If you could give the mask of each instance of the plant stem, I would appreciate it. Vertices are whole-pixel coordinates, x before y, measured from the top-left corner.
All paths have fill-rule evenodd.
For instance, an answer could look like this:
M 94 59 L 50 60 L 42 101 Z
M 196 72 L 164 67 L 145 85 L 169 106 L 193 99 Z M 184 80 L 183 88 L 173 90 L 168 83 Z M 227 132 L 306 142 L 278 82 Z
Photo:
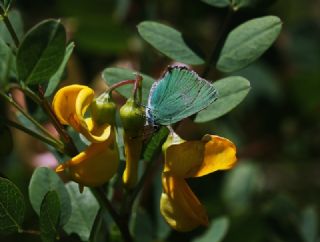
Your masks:
M 63 144 L 49 133 L 43 126 L 30 115 L 19 105 L 10 97 L 7 95 L 2 91 L 0 91 L 0 96 L 2 96 L 6 101 L 12 105 L 18 110 L 30 121 L 43 133 L 51 139 L 53 140 L 58 144 L 62 146 L 63 146 Z
M 60 152 L 63 153 L 63 146 L 62 146 L 56 142 L 56 141 L 49 138 L 33 131 L 27 128 L 20 124 L 10 120 L 6 120 L 5 123 L 11 127 L 18 129 L 40 140 L 47 144 L 52 146 Z
M 2 18 L 3 16 L 3 21 L 14 42 L 15 46 L 18 48 L 20 44 L 20 42 L 16 33 L 9 19 L 8 14 L 1 6 L 0 8 L 2 13 L 1 14 Z
M 43 93 L 41 93 L 43 97 L 40 97 L 34 93 L 31 89 L 22 83 L 21 85 L 11 83 L 9 86 L 9 90 L 15 89 L 19 89 L 20 90 L 37 104 L 42 107 L 42 108 L 47 114 L 52 123 L 62 139 L 63 143 L 64 143 L 65 147 L 64 151 L 70 156 L 74 156 L 78 153 L 73 141 L 59 121 L 55 115 L 48 100 L 44 97 Z
M 137 81 L 135 80 L 125 80 L 118 82 L 110 86 L 106 91 L 106 93 L 110 93 L 115 89 L 122 86 L 129 84 L 133 84 Z
M 122 235 L 125 242 L 133 242 L 133 239 L 131 235 L 130 234 L 128 226 L 128 220 L 126 219 L 122 219 L 118 213 L 116 211 L 110 202 L 106 197 L 105 193 L 102 187 L 97 187 L 99 188 L 91 188 L 91 190 L 96 197 L 97 199 L 104 208 L 108 210 L 114 221 L 117 225 Z
M 215 41 L 213 45 L 213 49 L 202 74 L 203 79 L 204 78 L 207 78 L 209 74 L 211 68 L 213 64 L 215 64 L 219 56 L 220 52 L 222 48 L 227 35 L 227 31 L 231 22 L 232 17 L 234 13 L 234 10 L 230 7 L 222 25 L 218 32 L 219 34 Z
M 31 230 L 20 229 L 19 233 L 30 234 L 31 235 L 40 236 L 41 233 L 39 232 L 41 231 Z

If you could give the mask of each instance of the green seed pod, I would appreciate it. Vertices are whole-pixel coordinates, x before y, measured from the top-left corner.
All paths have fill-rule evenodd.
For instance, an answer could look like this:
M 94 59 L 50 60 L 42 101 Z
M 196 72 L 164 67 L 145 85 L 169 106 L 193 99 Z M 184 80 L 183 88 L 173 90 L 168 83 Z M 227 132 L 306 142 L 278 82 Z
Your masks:
M 108 94 L 102 94 L 101 96 L 94 100 L 92 104 L 91 105 L 91 114 L 94 121 L 99 124 L 103 124 L 107 123 L 111 125 L 115 125 L 116 105 Z
M 13 148 L 13 140 L 10 128 L 4 125 L 0 127 L 0 138 L 1 142 L 0 149 L 0 157 L 2 157 L 6 156 L 10 154 Z
M 120 112 L 120 116 L 124 130 L 126 134 L 134 138 L 134 137 L 141 136 L 145 123 L 145 112 L 143 107 L 135 103 L 133 99 L 128 99 L 126 103 L 121 107 Z

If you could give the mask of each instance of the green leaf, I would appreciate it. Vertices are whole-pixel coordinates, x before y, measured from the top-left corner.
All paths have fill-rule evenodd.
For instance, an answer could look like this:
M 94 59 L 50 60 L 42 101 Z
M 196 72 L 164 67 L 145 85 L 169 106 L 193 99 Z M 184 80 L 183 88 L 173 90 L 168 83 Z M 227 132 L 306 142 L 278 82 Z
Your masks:
M 239 163 L 236 167 L 226 174 L 222 190 L 222 196 L 225 204 L 231 212 L 238 215 L 242 214 L 252 207 L 252 201 L 255 194 L 260 191 L 264 184 L 264 181 L 261 169 L 256 163 L 242 161 L 240 165 Z
M 59 226 L 59 221 L 61 212 L 60 208 L 60 204 L 59 195 L 56 191 L 49 191 L 45 196 L 41 204 L 40 213 L 40 221 L 39 219 L 40 226 L 41 238 L 43 242 L 54 242 L 56 239 L 57 234 L 57 230 Z
M 73 51 L 75 45 L 72 41 L 66 48 L 64 58 L 60 66 L 56 72 L 50 79 L 45 93 L 45 97 L 50 97 L 54 92 L 58 86 L 63 77 L 64 71 Z
M 16 10 L 10 10 L 8 13 L 8 17 L 16 33 L 19 40 L 21 39 L 24 33 L 23 28 L 23 21 L 20 12 Z M 10 46 L 15 46 L 15 45 L 10 33 L 9 32 L 3 21 L 0 21 L 0 39 L 1 39 L 6 43 L 10 44 Z
M 65 51 L 66 33 L 63 25 L 58 20 L 45 20 L 34 27 L 27 33 L 18 50 L 16 63 L 19 80 L 23 81 L 27 84 L 39 84 L 48 81 L 51 77 L 59 68 L 63 60 Z
M 206 232 L 206 233 L 199 237 L 192 241 L 195 242 L 221 242 L 225 236 L 229 227 L 229 220 L 227 217 L 223 216 L 213 220 L 212 225 L 211 223 L 210 227 Z
M 109 68 L 105 68 L 102 74 L 103 79 L 107 82 L 108 86 L 110 86 L 121 81 L 131 79 L 135 79 L 135 71 L 123 68 L 113 67 Z M 147 103 L 149 92 L 150 89 L 154 81 L 154 79 L 147 75 L 139 73 L 140 74 L 141 74 L 143 78 L 142 83 L 142 103 Z M 116 89 L 119 93 L 127 98 L 131 97 L 132 93 L 133 85 L 126 85 Z
M 311 206 L 309 206 L 303 210 L 302 213 L 302 217 L 300 223 L 300 232 L 304 242 L 317 242 L 318 232 L 318 219 L 317 212 L 315 208 Z
M 78 234 L 80 238 L 84 241 L 88 241 L 95 219 L 99 209 L 99 205 L 97 201 L 89 189 L 85 186 L 83 193 L 79 192 L 78 184 L 73 182 L 69 182 L 66 186 L 71 199 L 72 211 L 70 219 L 66 225 L 64 226 L 64 230 L 69 234 L 74 233 Z
M 152 158 L 154 154 L 160 147 L 169 133 L 169 130 L 165 127 L 161 127 L 161 129 L 154 135 L 153 135 L 151 139 L 148 143 L 143 153 L 143 159 L 147 161 L 150 161 Z
M 282 22 L 278 17 L 274 16 L 268 16 L 250 20 L 242 24 L 232 31 L 229 34 L 223 47 L 219 58 L 217 63 L 217 67 L 220 71 L 227 72 L 232 72 L 243 68 L 251 63 L 260 57 L 273 43 L 277 38 L 281 30 L 282 26 Z
M 216 81 L 214 85 L 218 91 L 218 99 L 205 109 L 199 112 L 196 117 L 195 122 L 200 123 L 209 121 L 217 118 L 227 113 L 237 106 L 237 105 L 241 103 L 248 93 L 250 89 L 250 82 L 244 78 L 239 76 L 232 76 Z
M 11 49 L 0 39 L 0 87 L 2 87 L 6 84 L 8 83 L 9 79 L 10 76 L 14 75 L 15 70 L 14 69 L 14 62 L 15 58 L 13 54 Z
M 23 196 L 19 189 L 14 185 L 10 180 L 0 177 L 0 234 L 8 234 L 18 232 L 23 221 L 25 212 L 25 204 Z
M 197 65 L 203 64 L 204 60 L 199 57 L 195 52 L 188 47 L 183 38 L 181 33 L 173 28 L 156 22 L 150 21 L 144 21 L 138 25 L 138 31 L 142 38 L 159 51 L 170 58 L 174 60 L 188 64 Z
M 44 197 L 48 191 L 56 190 L 59 194 L 61 205 L 61 214 L 60 225 L 62 226 L 67 223 L 70 217 L 71 213 L 71 204 L 69 196 L 64 184 L 60 178 L 55 172 L 50 169 L 46 167 L 38 167 L 34 172 L 31 178 L 29 186 L 29 196 L 31 204 L 36 213 L 40 214 L 41 203 Z
M 255 0 L 230 0 L 231 2 L 232 8 L 236 11 L 241 8 L 247 7 L 251 5 L 254 1 L 257 1 Z
M 228 0 L 201 0 L 204 2 L 212 6 L 219 7 L 226 7 L 230 5 L 230 1 Z

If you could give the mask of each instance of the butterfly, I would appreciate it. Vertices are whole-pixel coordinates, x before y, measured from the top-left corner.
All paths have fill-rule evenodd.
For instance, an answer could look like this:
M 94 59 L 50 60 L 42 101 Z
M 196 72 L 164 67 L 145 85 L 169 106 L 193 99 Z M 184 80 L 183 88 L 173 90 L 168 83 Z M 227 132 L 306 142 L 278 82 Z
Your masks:
M 169 66 L 167 70 L 159 81 L 156 81 L 151 87 L 148 99 L 148 103 L 146 109 L 146 115 L 148 124 L 153 126 L 164 125 L 171 125 L 204 109 L 216 100 L 218 96 L 218 92 L 212 83 L 202 78 L 195 72 L 183 66 Z

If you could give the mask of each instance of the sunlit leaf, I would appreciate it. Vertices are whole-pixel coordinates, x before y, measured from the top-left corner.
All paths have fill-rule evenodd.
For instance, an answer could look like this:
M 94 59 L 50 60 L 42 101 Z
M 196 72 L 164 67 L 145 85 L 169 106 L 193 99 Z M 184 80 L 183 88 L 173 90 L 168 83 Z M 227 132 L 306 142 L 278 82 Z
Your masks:
M 64 58 L 60 66 L 56 72 L 50 79 L 45 93 L 45 97 L 48 97 L 52 95 L 58 86 L 63 77 L 64 71 L 73 51 L 75 45 L 72 41 L 66 48 Z
M 58 192 L 61 204 L 61 214 L 60 225 L 62 226 L 67 223 L 70 217 L 71 213 L 71 204 L 70 200 L 69 195 L 62 181 L 58 175 L 52 170 L 46 167 L 38 167 L 34 172 L 31 178 L 29 186 L 29 196 L 31 204 L 36 213 L 40 215 L 40 209 L 42 201 L 44 197 L 48 191 L 56 190 Z
M 224 217 L 215 218 L 211 224 L 208 230 L 201 236 L 192 241 L 194 242 L 221 242 L 225 236 L 229 227 L 229 220 L 227 217 L 223 216 Z
M 139 73 L 143 78 L 142 83 L 142 103 L 146 103 L 148 98 L 149 92 L 150 89 L 154 81 L 154 79 L 147 75 L 143 74 L 140 73 L 139 72 L 123 68 L 116 67 L 113 67 L 109 68 L 105 68 L 102 74 L 103 79 L 107 82 L 108 86 L 110 86 L 121 81 L 125 80 L 134 79 L 136 78 L 135 73 Z M 127 98 L 128 98 L 132 95 L 132 91 L 133 87 L 132 85 L 126 85 L 116 89 L 121 94 Z
M 45 20 L 34 27 L 27 33 L 20 46 L 17 54 L 17 58 L 16 62 L 18 75 L 20 81 L 23 81 L 27 84 L 37 84 L 49 81 L 52 75 L 56 73 L 63 60 L 65 51 L 66 33 L 63 25 L 58 20 Z
M 242 77 L 238 76 L 232 76 L 216 81 L 214 85 L 218 91 L 218 97 L 217 101 L 213 102 L 210 106 L 198 113 L 196 117 L 195 122 L 201 123 L 202 122 L 206 122 L 217 118 L 225 114 L 230 111 L 234 108 L 241 103 L 248 93 L 250 89 L 250 85 L 249 81 Z
M 44 198 L 41 204 L 40 211 L 40 220 L 39 222 L 40 226 L 41 238 L 43 242 L 54 242 L 56 238 L 57 234 L 57 230 L 59 226 L 59 221 L 61 212 L 60 208 L 60 204 L 59 195 L 56 191 L 49 191 L 44 197 Z
M 250 20 L 242 24 L 230 32 L 225 42 L 218 60 L 217 67 L 220 71 L 227 72 L 232 72 L 240 69 L 248 65 L 260 57 L 273 43 L 277 38 L 281 30 L 282 24 L 281 20 L 275 16 L 268 16 Z
M 204 60 L 199 57 L 195 52 L 188 47 L 183 38 L 181 33 L 173 28 L 166 25 L 151 21 L 144 21 L 138 25 L 138 31 L 142 38 L 159 51 L 174 60 L 188 64 L 197 65 L 203 64 Z
M 14 185 L 10 180 L 0 177 L 0 234 L 8 234 L 18 232 L 23 221 L 25 212 L 25 204 L 23 196 L 19 189 Z
M 92 227 L 99 209 L 99 205 L 97 201 L 89 189 L 85 186 L 83 193 L 80 194 L 78 184 L 73 182 L 69 182 L 66 186 L 71 199 L 72 211 L 70 219 L 64 227 L 65 231 L 69 234 L 74 233 L 78 234 L 80 238 L 84 241 L 88 241 Z

